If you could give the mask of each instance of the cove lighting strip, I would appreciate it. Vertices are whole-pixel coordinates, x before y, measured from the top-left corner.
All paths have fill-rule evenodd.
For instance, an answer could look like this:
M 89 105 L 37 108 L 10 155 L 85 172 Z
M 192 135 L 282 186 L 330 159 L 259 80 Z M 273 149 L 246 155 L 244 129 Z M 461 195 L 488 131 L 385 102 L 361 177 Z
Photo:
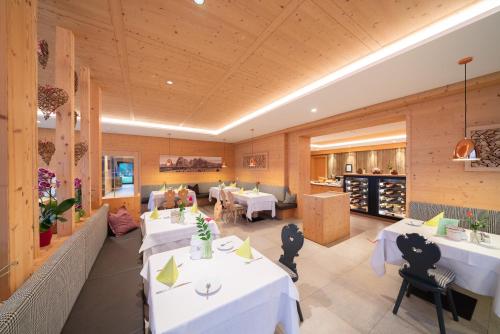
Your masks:
M 318 149 L 325 149 L 332 148 L 345 147 L 363 144 L 367 144 L 381 142 L 393 141 L 397 141 L 401 142 L 406 140 L 406 135 L 393 135 L 395 136 L 390 136 L 374 138 L 361 140 L 348 141 L 329 144 L 310 144 L 311 148 Z
M 285 96 L 218 129 L 214 130 L 171 125 L 157 122 L 151 122 L 121 119 L 108 117 L 102 117 L 102 123 L 127 126 L 158 129 L 196 133 L 200 133 L 217 136 L 233 128 L 267 113 L 292 101 L 296 100 L 335 82 L 353 75 L 359 72 L 416 47 L 439 37 L 445 34 L 492 14 L 497 13 L 500 9 L 500 0 L 483 0 L 479 2 L 405 37 L 327 75 L 324 77 L 301 88 Z

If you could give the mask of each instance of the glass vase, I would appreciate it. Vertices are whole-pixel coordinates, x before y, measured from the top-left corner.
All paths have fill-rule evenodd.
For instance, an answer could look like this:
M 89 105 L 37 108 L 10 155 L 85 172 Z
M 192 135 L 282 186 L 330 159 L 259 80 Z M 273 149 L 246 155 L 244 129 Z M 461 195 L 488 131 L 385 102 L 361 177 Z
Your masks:
M 183 210 L 179 212 L 179 218 L 178 223 L 180 224 L 184 224 L 185 220 L 185 214 L 184 210 Z
M 470 242 L 472 243 L 479 244 L 481 240 L 480 232 L 476 230 L 471 230 L 470 235 Z
M 202 243 L 202 258 L 204 259 L 208 259 L 212 258 L 212 253 L 213 255 L 212 248 L 212 239 L 208 239 L 210 240 L 203 240 Z

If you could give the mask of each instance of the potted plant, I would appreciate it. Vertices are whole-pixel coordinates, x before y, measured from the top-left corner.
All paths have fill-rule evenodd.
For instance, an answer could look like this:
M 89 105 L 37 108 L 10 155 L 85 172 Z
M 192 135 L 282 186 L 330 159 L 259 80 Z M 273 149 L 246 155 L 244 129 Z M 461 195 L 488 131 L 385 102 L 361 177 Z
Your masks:
M 60 215 L 72 208 L 75 203 L 75 199 L 71 198 L 64 200 L 60 204 L 54 196 L 55 189 L 59 186 L 59 182 L 57 181 L 53 172 L 43 168 L 38 168 L 38 189 L 40 213 L 39 220 L 40 246 L 41 248 L 50 244 L 52 236 L 52 232 L 51 227 L 58 221 L 63 222 L 67 220 Z
M 488 220 L 488 218 L 486 213 L 484 212 L 481 214 L 476 218 L 471 210 L 468 210 L 466 214 L 466 222 L 471 230 L 470 239 L 470 241 L 474 243 L 479 244 L 481 240 L 481 238 L 479 234 L 481 232 L 478 230 L 485 228 L 488 224 L 487 218 Z
M 201 239 L 203 243 L 202 250 L 202 258 L 208 259 L 212 257 L 212 236 L 209 227 L 208 223 L 212 218 L 204 218 L 200 214 L 196 219 L 196 223 L 198 230 L 197 229 L 199 239 Z
M 85 216 L 85 211 L 82 206 L 82 188 L 81 179 L 77 178 L 76 177 L 74 181 L 75 193 L 75 222 L 79 222 L 81 218 Z

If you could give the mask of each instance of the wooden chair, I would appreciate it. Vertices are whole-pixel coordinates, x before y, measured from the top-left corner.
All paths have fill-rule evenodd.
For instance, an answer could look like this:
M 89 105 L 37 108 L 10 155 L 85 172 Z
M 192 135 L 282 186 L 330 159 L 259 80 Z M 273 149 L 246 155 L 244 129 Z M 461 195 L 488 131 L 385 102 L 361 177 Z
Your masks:
M 234 224 L 236 224 L 236 222 L 237 218 L 242 216 L 246 212 L 246 208 L 240 204 L 235 203 L 234 195 L 230 191 L 226 192 L 222 191 L 222 193 L 225 193 L 226 201 L 227 204 L 226 207 L 230 215 L 234 216 Z
M 171 189 L 170 189 L 165 192 L 165 207 L 166 209 L 170 209 L 175 208 L 175 192 Z
M 283 254 L 276 263 L 284 270 L 288 273 L 293 282 L 297 282 L 299 277 L 297 269 L 296 264 L 294 262 L 294 258 L 299 255 L 298 251 L 303 247 L 304 239 L 303 233 L 299 230 L 297 225 L 293 224 L 288 224 L 282 228 L 281 234 Z M 297 300 L 297 309 L 300 321 L 303 322 L 303 317 L 300 306 L 299 302 Z
M 424 237 L 416 233 L 412 233 L 398 236 L 396 242 L 398 247 L 402 253 L 402 257 L 407 262 L 400 268 L 399 273 L 403 280 L 393 311 L 396 315 L 405 293 L 410 297 L 412 287 L 428 292 L 432 292 L 434 297 L 439 325 L 441 334 L 446 334 L 442 308 L 442 294 L 447 295 L 454 321 L 458 321 L 458 316 L 456 310 L 450 285 L 455 279 L 455 273 L 450 270 L 434 265 L 440 260 L 441 256 L 439 247 L 435 244 L 427 241 Z
M 182 188 L 184 189 L 179 190 L 178 193 L 179 200 L 186 206 L 191 206 L 189 205 L 193 204 L 188 201 L 188 193 L 189 193 L 188 189 Z

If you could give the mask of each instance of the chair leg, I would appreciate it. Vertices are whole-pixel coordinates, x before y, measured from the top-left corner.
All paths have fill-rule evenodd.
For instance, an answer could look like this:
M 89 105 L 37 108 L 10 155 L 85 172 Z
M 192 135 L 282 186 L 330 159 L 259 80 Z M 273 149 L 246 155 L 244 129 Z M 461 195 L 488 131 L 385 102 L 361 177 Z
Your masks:
M 434 292 L 434 300 L 436 307 L 437 314 L 440 331 L 440 334 L 444 334 L 446 333 L 443 315 L 441 299 L 441 293 L 439 292 Z
M 455 305 L 453 296 L 452 291 L 449 287 L 447 290 L 447 294 L 448 302 L 450 306 L 452 313 L 454 321 L 459 321 L 458 316 Z
M 411 296 L 411 292 L 412 286 L 411 284 L 408 284 L 407 292 L 406 293 L 406 297 L 410 298 L 409 297 Z
M 398 310 L 405 292 L 408 287 L 409 282 L 405 279 L 404 278 L 398 295 L 398 296 L 395 304 L 393 310 L 393 314 L 397 314 Z
M 298 314 L 299 316 L 300 322 L 303 322 L 304 321 L 302 313 L 300 306 L 300 305 L 299 301 L 296 301 Z

